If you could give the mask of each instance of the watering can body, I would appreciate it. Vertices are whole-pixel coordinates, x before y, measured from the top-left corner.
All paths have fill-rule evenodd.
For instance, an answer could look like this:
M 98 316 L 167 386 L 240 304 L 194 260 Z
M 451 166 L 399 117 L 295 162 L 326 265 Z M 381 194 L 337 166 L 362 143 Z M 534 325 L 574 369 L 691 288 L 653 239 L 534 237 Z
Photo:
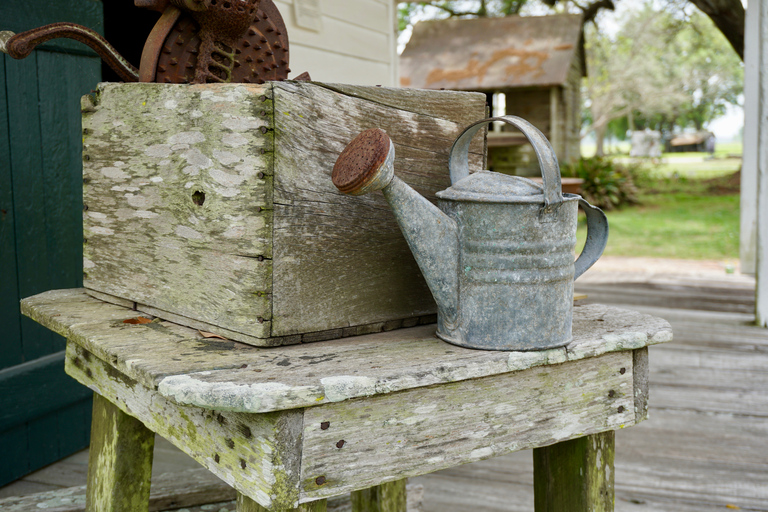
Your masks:
M 480 121 L 466 128 L 453 145 L 450 156 L 451 187 L 438 193 L 437 208 L 392 174 L 393 146 L 388 147 L 386 157 L 381 146 L 370 171 L 368 161 L 350 163 L 351 153 L 341 153 L 334 172 L 334 183 L 344 192 L 356 194 L 382 189 L 437 303 L 438 309 L 437 336 L 450 343 L 471 348 L 494 350 L 542 350 L 563 346 L 572 340 L 573 281 L 600 257 L 607 241 L 608 227 L 604 214 L 576 195 L 561 193 L 559 168 L 553 150 L 541 132 L 521 118 L 507 116 Z M 468 148 L 472 137 L 488 123 L 496 119 L 518 127 L 533 145 L 542 170 L 543 186 L 525 178 L 483 171 L 470 174 L 468 167 Z M 574 262 L 578 208 L 580 202 L 587 214 L 588 241 L 580 257 Z M 346 150 L 361 152 L 352 143 Z

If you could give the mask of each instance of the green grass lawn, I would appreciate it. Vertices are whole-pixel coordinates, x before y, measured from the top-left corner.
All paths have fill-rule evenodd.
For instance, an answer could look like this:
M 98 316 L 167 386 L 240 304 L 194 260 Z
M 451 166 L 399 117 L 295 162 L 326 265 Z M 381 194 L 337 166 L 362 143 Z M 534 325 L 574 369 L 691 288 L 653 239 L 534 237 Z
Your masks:
M 672 156 L 668 158 L 663 158 L 662 163 L 655 167 L 651 172 L 653 176 L 663 177 L 675 175 L 703 179 L 711 178 L 730 174 L 739 170 L 741 166 L 741 158 L 716 158 L 699 161 L 689 161 L 692 160 L 681 156 Z M 687 153 L 680 153 L 679 155 L 687 155 Z
M 739 197 L 737 193 L 715 194 L 711 188 L 711 182 L 693 178 L 667 179 L 660 176 L 654 180 L 653 190 L 643 191 L 640 196 L 640 204 L 618 210 L 606 212 L 609 221 L 610 233 L 605 255 L 693 259 L 739 259 Z M 581 247 L 586 231 L 586 226 L 580 225 L 578 234 Z
M 726 157 L 740 155 L 742 154 L 742 142 L 717 142 L 715 146 L 715 157 Z M 607 144 L 603 147 L 607 154 L 615 154 L 628 156 L 631 148 L 630 141 L 619 141 L 611 144 Z M 592 143 L 581 143 L 581 156 L 588 157 L 594 156 L 596 151 L 596 144 Z M 703 153 L 665 153 L 661 156 L 664 158 L 672 156 L 688 156 L 692 155 L 703 156 L 707 155 Z

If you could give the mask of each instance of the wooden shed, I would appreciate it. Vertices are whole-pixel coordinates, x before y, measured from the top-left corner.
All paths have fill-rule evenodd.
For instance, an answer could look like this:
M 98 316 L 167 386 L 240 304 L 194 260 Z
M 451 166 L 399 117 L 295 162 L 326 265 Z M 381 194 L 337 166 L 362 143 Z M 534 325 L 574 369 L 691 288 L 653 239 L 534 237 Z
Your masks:
M 415 25 L 411 39 L 400 58 L 400 84 L 404 87 L 485 92 L 494 115 L 513 114 L 529 120 L 549 138 L 561 163 L 578 159 L 580 154 L 581 97 L 580 82 L 585 73 L 582 39 L 582 19 L 580 15 L 563 14 L 537 17 L 509 16 L 501 18 L 455 19 L 423 21 Z M 488 166 L 494 170 L 519 175 L 536 175 L 538 171 L 532 149 L 514 128 L 505 125 L 495 127 L 488 137 Z

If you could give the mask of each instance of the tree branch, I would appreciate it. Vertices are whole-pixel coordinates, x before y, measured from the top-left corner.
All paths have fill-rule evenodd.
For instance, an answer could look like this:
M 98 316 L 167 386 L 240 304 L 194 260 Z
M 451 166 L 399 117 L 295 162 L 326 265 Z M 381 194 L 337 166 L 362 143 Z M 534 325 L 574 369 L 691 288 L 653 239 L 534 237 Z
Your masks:
M 443 3 L 438 3 L 434 1 L 426 0 L 417 0 L 410 2 L 416 4 L 425 5 L 437 8 L 447 13 L 452 17 L 467 16 L 478 16 L 478 13 L 473 11 L 457 11 L 447 5 Z
M 739 56 L 743 62 L 744 56 L 745 16 L 745 10 L 740 0 L 689 0 L 711 19 L 726 38 Z

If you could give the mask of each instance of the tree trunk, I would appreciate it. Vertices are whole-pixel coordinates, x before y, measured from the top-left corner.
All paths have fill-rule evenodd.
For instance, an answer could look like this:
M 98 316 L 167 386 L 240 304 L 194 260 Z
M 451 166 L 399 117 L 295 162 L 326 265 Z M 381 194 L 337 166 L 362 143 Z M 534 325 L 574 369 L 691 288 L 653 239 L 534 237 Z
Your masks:
M 744 56 L 745 16 L 745 10 L 742 4 L 741 0 L 689 0 L 695 5 L 713 21 L 718 28 L 725 36 L 739 56 L 743 62 Z
M 607 126 L 601 126 L 596 128 L 595 127 L 596 145 L 596 151 L 595 156 L 602 157 L 604 156 L 604 142 Z

